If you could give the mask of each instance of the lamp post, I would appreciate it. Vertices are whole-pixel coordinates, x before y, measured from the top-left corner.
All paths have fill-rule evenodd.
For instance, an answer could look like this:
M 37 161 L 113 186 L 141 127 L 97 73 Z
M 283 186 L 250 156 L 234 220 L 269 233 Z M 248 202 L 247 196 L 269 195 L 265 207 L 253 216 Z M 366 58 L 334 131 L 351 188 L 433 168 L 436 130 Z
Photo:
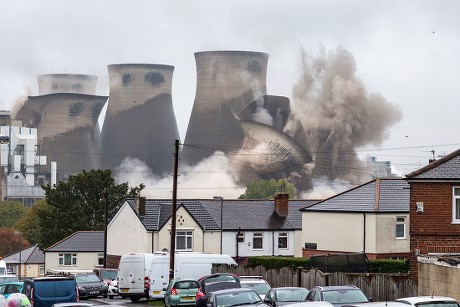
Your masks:
M 108 216 L 108 197 L 109 195 L 108 190 L 106 187 L 104 194 L 104 200 L 105 198 L 104 205 L 104 253 L 103 258 L 104 256 L 103 263 L 105 269 L 107 266 L 107 236 Z
M 220 200 L 220 226 L 221 230 L 220 239 L 220 252 L 222 255 L 223 251 L 223 197 L 219 196 L 214 196 L 213 199 L 216 200 Z

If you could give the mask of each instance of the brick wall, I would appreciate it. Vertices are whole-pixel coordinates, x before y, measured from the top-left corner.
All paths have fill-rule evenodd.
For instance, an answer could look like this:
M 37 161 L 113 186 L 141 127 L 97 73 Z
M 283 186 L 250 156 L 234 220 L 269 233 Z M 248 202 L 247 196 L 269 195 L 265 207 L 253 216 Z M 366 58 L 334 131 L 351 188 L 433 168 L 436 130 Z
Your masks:
M 411 240 L 410 245 L 410 274 L 411 278 L 417 279 L 418 271 L 416 253 L 424 254 L 433 253 L 460 253 L 460 224 L 452 224 L 452 188 L 453 184 L 449 183 L 417 182 L 410 182 L 410 236 Z M 423 212 L 416 212 L 416 202 L 423 202 Z

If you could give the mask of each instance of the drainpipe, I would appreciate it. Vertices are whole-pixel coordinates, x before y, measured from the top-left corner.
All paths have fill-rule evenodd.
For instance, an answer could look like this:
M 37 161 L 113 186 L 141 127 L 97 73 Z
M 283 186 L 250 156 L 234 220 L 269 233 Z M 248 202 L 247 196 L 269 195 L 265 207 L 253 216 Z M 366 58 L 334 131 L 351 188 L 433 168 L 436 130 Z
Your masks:
M 272 256 L 276 255 L 274 254 L 275 244 L 275 239 L 274 237 L 275 233 L 276 232 L 272 231 Z
M 363 213 L 363 253 L 366 253 L 366 213 Z

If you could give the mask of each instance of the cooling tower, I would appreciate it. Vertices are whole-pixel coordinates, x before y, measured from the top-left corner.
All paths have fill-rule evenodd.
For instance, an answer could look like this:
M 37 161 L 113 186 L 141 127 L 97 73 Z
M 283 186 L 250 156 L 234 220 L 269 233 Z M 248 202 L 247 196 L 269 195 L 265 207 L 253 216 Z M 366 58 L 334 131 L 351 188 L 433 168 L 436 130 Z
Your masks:
M 101 96 L 66 93 L 53 94 L 30 97 L 17 113 L 16 119 L 22 120 L 24 127 L 38 128 L 38 150 L 40 155 L 46 155 L 48 161 L 57 161 L 58 180 L 62 180 L 75 173 L 80 173 L 83 169 L 88 170 L 100 168 L 97 141 L 97 123 L 100 112 L 107 100 L 108 96 Z M 48 165 L 46 170 L 44 172 L 50 171 Z
M 73 93 L 80 94 L 95 95 L 97 79 L 97 76 L 92 75 L 74 74 L 43 74 L 38 76 L 38 83 L 39 95 L 45 95 L 57 93 Z
M 244 132 L 238 123 L 238 114 L 254 101 L 266 95 L 266 77 L 268 57 L 266 53 L 242 51 L 210 51 L 195 53 L 197 72 L 197 86 L 195 99 L 181 155 L 182 162 L 192 165 L 211 155 L 216 151 L 230 152 L 239 150 L 244 140 Z
M 146 163 L 154 173 L 160 175 L 172 173 L 173 166 L 174 141 L 180 139 L 172 103 L 171 90 L 174 67 L 168 65 L 146 64 L 117 64 L 108 66 L 110 85 L 110 92 L 108 106 L 101 134 L 101 160 L 103 168 L 114 170 L 127 157 L 136 158 Z

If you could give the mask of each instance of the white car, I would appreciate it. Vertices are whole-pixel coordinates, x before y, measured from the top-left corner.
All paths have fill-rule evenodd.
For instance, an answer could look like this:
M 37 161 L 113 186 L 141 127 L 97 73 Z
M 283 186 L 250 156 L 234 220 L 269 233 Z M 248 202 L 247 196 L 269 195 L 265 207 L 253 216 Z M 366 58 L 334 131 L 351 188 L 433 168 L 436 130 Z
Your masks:
M 109 299 L 113 299 L 114 297 L 119 295 L 118 285 L 118 281 L 115 279 L 109 283 L 108 294 Z
M 453 298 L 449 297 L 439 296 L 415 296 L 417 297 L 412 297 L 402 298 L 395 300 L 398 302 L 402 302 L 408 305 L 420 307 L 425 307 L 423 306 L 432 307 L 460 307 L 459 303 Z
M 271 287 L 268 282 L 263 279 L 262 276 L 240 276 L 239 275 L 241 288 L 249 288 L 255 290 L 262 300 L 264 300 L 265 296 L 271 288 Z

